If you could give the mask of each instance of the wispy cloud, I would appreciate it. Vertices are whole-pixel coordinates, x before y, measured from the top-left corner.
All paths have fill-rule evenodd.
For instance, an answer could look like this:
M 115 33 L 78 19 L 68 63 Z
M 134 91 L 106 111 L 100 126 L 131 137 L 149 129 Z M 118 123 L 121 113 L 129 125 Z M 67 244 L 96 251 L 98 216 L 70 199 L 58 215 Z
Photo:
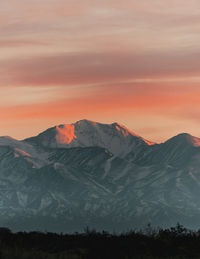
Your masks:
M 75 53 L 34 57 L 5 60 L 0 62 L 1 67 L 0 72 L 3 76 L 5 80 L 1 80 L 1 84 L 7 85 L 10 84 L 19 86 L 56 85 L 86 84 L 96 83 L 125 82 L 131 80 L 157 78 L 162 80 L 162 77 L 176 80 L 177 76 L 181 81 L 181 77 L 198 78 L 200 71 L 200 52 L 182 53 L 161 53 L 157 54 L 149 53 L 142 54 L 122 53 L 88 53 Z M 7 74 L 7 81 L 6 83 L 5 74 Z
M 75 0 L 2 0 L 0 4 L 0 29 L 1 33 L 0 46 L 0 93 L 2 98 L 0 116 L 2 129 L 14 122 L 20 121 L 23 127 L 15 136 L 29 135 L 33 126 L 27 119 L 31 118 L 38 123 L 38 127 L 60 122 L 86 117 L 108 122 L 112 117 L 116 120 L 126 122 L 128 126 L 138 129 L 145 133 L 149 131 L 149 136 L 154 133 L 150 129 L 155 128 L 155 123 L 161 131 L 164 123 L 169 131 L 164 134 L 172 135 L 179 127 L 187 129 L 189 122 L 194 135 L 198 132 L 196 124 L 198 115 L 200 96 L 199 86 L 200 80 L 200 54 L 199 50 L 200 42 L 199 28 L 200 24 L 200 0 L 176 0 L 172 1 L 152 0 L 129 1 L 115 0 L 87 0 L 83 1 Z M 160 138 L 159 130 L 154 136 Z M 154 126 L 148 125 L 152 122 Z M 132 116 L 135 118 L 133 123 Z

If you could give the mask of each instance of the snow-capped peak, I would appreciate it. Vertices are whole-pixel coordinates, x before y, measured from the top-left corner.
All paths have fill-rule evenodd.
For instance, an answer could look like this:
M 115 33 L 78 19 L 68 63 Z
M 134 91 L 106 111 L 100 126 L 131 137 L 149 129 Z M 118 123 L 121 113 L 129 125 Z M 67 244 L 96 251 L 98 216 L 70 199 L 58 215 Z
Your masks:
M 64 147 L 68 148 L 75 147 L 86 147 L 97 146 L 105 148 L 115 155 L 124 156 L 137 146 L 138 148 L 141 144 L 143 146 L 152 145 L 153 143 L 144 139 L 130 131 L 124 126 L 118 123 L 106 124 L 95 122 L 87 120 L 81 120 L 71 124 L 62 124 L 51 128 L 41 133 L 36 137 L 27 140 L 30 141 L 36 141 L 38 144 L 49 147 Z

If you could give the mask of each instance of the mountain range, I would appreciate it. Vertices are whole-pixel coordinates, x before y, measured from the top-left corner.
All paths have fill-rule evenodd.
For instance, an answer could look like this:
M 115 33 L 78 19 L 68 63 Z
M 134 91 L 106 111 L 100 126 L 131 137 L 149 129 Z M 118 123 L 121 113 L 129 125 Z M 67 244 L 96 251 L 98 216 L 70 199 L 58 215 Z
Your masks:
M 36 136 L 19 141 L 10 137 L 0 137 L 0 225 L 9 227 L 14 230 L 41 230 L 61 232 L 82 231 L 88 226 L 97 230 L 124 231 L 135 228 L 141 228 L 150 223 L 154 226 L 167 227 L 172 226 L 179 222 L 187 227 L 194 228 L 200 228 L 200 139 L 185 133 L 180 134 L 160 144 L 149 141 L 137 135 L 119 123 L 105 124 L 84 120 L 71 124 L 64 124 L 50 128 Z

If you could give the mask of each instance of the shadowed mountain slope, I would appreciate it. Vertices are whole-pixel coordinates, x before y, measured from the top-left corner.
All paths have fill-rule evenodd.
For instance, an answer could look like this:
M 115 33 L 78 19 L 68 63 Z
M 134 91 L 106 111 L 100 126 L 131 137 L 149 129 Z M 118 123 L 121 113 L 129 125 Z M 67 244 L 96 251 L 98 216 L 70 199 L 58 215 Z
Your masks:
M 122 230 L 144 226 L 149 222 L 157 226 L 170 226 L 179 222 L 189 227 L 198 227 L 200 214 L 200 139 L 185 133 L 176 136 L 161 144 L 154 144 L 133 133 L 119 123 L 104 124 L 83 120 L 72 124 L 65 124 L 53 127 L 41 133 L 37 136 L 20 141 L 7 137 L 0 137 L 0 219 L 2 224 L 18 230 L 27 230 L 80 231 L 87 226 L 93 227 L 97 229 Z

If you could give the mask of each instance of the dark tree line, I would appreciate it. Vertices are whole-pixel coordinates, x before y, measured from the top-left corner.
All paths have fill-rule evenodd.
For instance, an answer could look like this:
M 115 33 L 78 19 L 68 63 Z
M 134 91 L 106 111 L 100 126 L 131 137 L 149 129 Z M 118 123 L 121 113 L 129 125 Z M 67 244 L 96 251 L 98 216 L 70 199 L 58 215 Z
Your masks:
M 146 258 L 200 258 L 200 230 L 196 231 L 192 231 L 185 228 L 179 224 L 176 225 L 178 226 L 167 229 L 153 229 L 149 224 L 144 230 L 138 231 L 130 231 L 125 233 L 115 234 L 111 234 L 105 231 L 97 232 L 88 228 L 83 233 L 63 234 L 36 232 L 23 232 L 13 233 L 7 228 L 0 228 L 0 259 L 112 259 L 110 258 L 119 259 Z

